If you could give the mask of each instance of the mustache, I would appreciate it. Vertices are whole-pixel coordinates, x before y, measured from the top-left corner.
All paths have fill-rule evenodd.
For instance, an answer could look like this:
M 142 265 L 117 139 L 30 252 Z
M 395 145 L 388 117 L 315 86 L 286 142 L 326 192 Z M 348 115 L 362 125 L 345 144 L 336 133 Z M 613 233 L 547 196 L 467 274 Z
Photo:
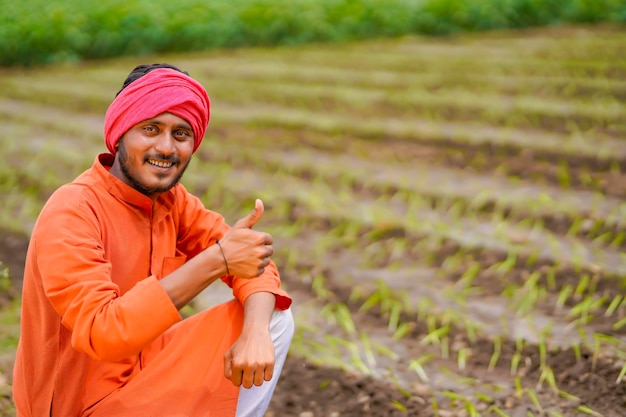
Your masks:
M 162 154 L 155 154 L 153 155 L 148 155 L 144 158 L 144 162 L 146 162 L 151 159 L 156 160 L 171 162 L 174 164 L 178 164 L 182 161 L 179 157 L 171 155 L 169 156 Z

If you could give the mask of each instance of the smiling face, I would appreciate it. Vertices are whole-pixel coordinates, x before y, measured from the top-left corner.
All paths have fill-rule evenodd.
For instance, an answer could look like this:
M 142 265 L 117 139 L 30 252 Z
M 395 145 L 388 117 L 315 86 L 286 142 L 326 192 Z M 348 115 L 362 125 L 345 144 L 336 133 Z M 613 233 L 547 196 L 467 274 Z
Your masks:
M 159 194 L 168 190 L 178 183 L 190 161 L 194 146 L 194 135 L 191 125 L 183 119 L 170 113 L 163 113 L 150 119 L 145 120 L 135 125 L 128 130 L 119 141 L 119 147 L 112 167 L 110 172 L 122 181 L 155 200 Z

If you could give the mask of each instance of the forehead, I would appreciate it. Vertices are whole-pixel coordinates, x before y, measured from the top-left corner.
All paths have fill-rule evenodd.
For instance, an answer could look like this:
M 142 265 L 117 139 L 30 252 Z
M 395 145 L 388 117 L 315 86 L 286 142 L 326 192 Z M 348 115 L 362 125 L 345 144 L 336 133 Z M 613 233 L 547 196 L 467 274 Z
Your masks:
M 170 126 L 180 127 L 185 128 L 192 129 L 191 125 L 188 121 L 183 118 L 176 115 L 168 112 L 164 112 L 155 116 L 142 121 L 137 124 L 144 124 L 149 123 Z

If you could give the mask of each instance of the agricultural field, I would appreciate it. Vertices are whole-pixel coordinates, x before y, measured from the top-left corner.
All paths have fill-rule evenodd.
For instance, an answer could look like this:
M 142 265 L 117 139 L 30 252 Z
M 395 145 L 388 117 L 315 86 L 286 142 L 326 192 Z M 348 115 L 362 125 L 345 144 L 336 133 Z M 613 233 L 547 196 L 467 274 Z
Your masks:
M 256 197 L 264 200 L 266 211 L 258 227 L 274 235 L 276 256 L 286 289 L 293 295 L 297 329 L 290 354 L 267 417 L 366 416 L 462 417 L 467 416 L 592 416 L 617 417 L 626 415 L 626 42 L 624 28 L 596 26 L 494 32 L 441 38 L 413 37 L 331 45 L 224 50 L 201 53 L 136 57 L 29 69 L 0 69 L 0 139 L 5 162 L 0 166 L 0 262 L 0 286 L 4 294 L 0 316 L 0 416 L 14 416 L 10 400 L 10 368 L 15 339 L 20 284 L 28 236 L 40 208 L 52 191 L 91 165 L 96 154 L 105 150 L 102 138 L 103 114 L 129 71 L 138 63 L 169 62 L 186 70 L 205 85 L 212 100 L 212 117 L 207 136 L 183 180 L 186 187 L 232 222 L 249 211 Z M 222 285 L 214 284 L 185 313 L 209 306 L 226 296 Z

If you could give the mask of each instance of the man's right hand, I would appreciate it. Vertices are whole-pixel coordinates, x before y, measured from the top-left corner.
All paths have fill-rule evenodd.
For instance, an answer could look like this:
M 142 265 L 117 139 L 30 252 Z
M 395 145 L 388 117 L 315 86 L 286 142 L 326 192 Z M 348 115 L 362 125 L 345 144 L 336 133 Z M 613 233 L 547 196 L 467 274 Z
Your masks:
M 225 258 L 228 264 L 228 269 L 231 275 L 243 278 L 254 278 L 260 275 L 264 272 L 264 268 L 268 266 L 274 251 L 272 246 L 273 240 L 272 236 L 266 233 L 251 229 L 259 221 L 263 214 L 264 210 L 263 202 L 257 198 L 253 211 L 249 214 L 236 222 L 230 231 L 219 241 Z

